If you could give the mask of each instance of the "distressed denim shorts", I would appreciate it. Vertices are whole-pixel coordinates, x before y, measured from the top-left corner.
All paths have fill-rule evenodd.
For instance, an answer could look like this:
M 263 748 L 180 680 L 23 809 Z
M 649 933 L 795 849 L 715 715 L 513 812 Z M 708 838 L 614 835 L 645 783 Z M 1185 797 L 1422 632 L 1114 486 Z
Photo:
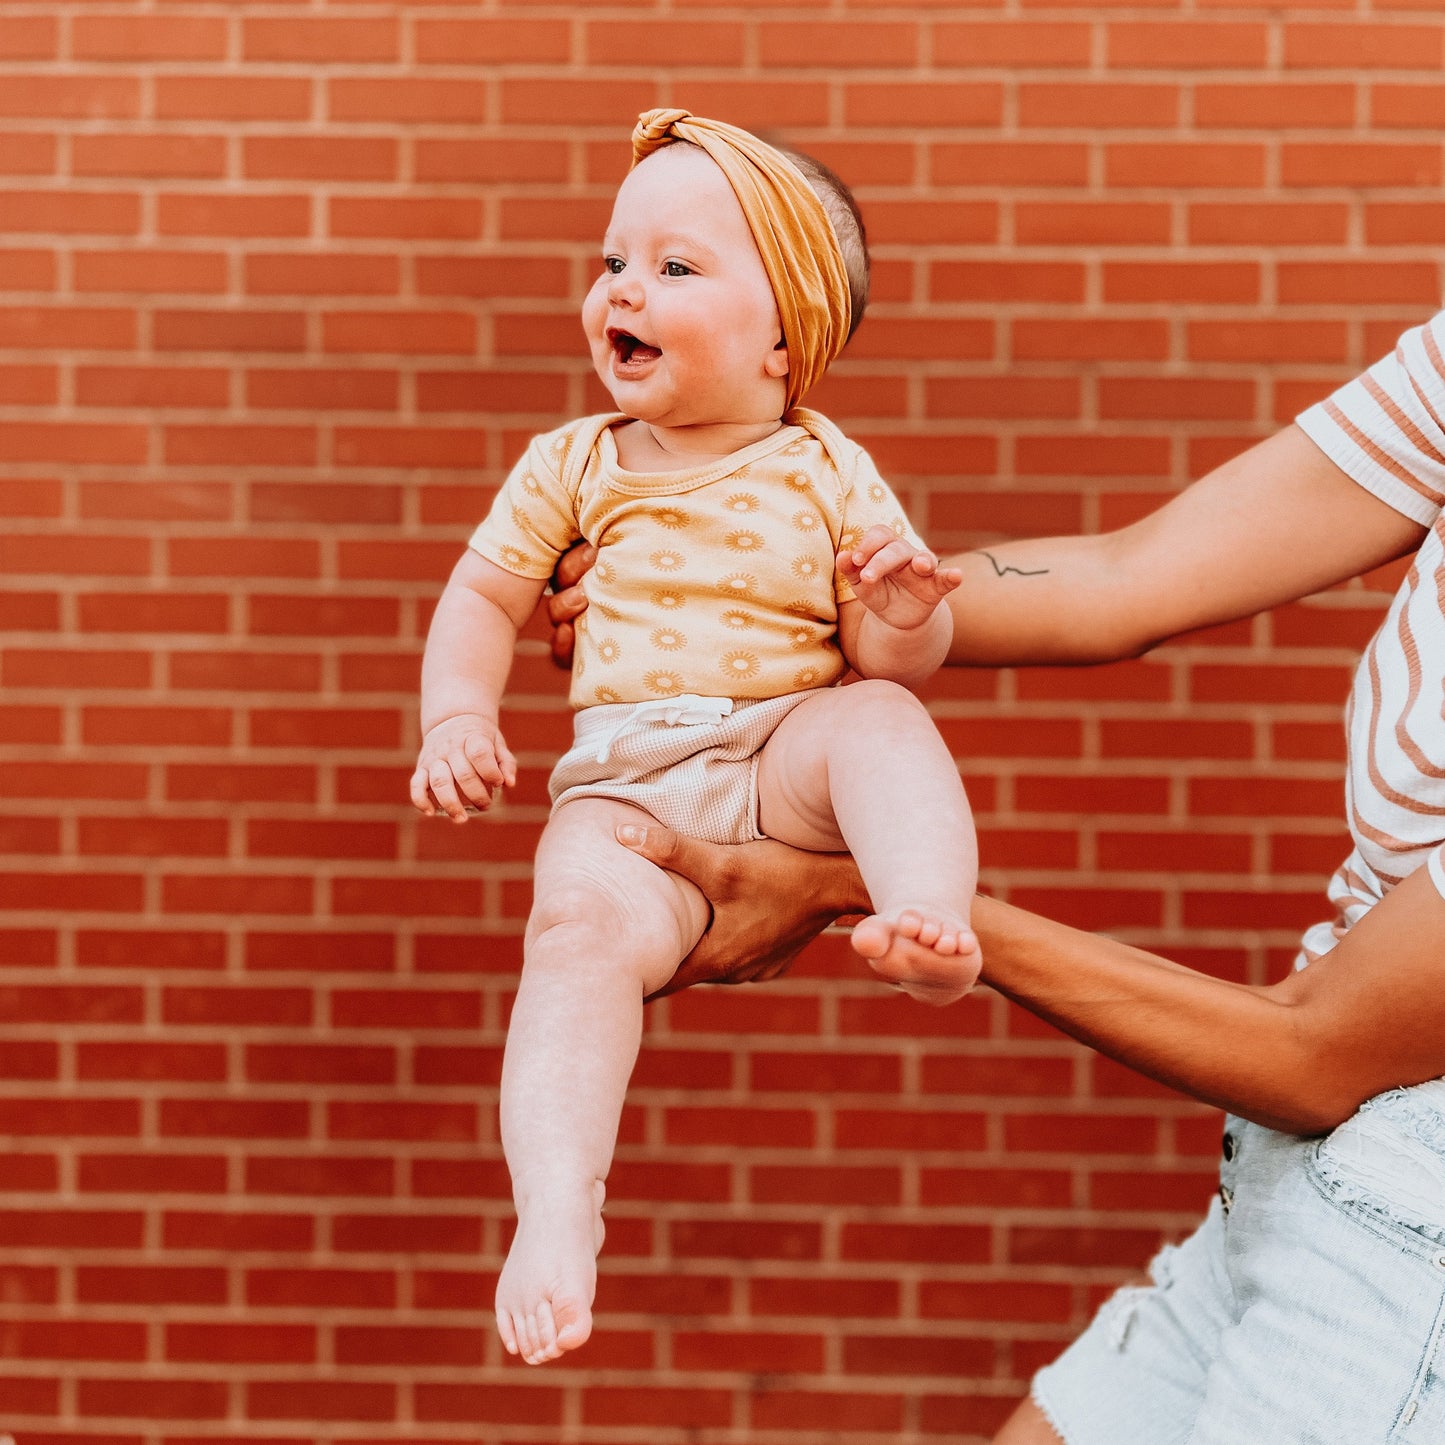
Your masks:
M 1226 1120 L 1220 1190 L 1200 1228 L 1182 1245 L 1166 1247 L 1150 1265 L 1151 1284 L 1117 1291 L 1071 1348 L 1035 1377 L 1032 1397 L 1067 1445 L 1413 1445 L 1445 1443 L 1445 1116 L 1439 1083 L 1381 1094 L 1324 1139 L 1285 1135 L 1233 1118 Z

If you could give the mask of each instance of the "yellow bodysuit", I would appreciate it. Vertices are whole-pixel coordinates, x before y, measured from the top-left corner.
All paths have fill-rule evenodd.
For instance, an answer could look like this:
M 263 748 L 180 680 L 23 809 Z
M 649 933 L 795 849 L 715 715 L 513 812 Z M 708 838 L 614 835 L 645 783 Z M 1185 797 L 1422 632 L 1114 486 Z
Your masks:
M 549 578 L 560 554 L 582 537 L 598 547 L 598 561 L 582 584 L 590 605 L 579 622 L 570 699 L 573 707 L 649 701 L 685 694 L 746 700 L 769 698 L 832 684 L 847 670 L 836 639 L 837 606 L 854 595 L 835 565 L 836 553 L 878 523 L 921 546 L 898 501 L 864 450 L 821 415 L 798 408 L 778 432 L 711 465 L 679 472 L 637 473 L 620 468 L 611 428 L 627 419 L 617 414 L 585 418 L 534 439 L 469 542 L 477 553 L 516 576 Z

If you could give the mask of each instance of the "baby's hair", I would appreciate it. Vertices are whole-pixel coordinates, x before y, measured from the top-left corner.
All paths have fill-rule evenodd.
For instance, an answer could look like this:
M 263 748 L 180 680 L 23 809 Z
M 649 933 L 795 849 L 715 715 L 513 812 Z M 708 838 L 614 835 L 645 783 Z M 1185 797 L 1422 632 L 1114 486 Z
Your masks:
M 797 167 L 823 205 L 842 252 L 847 275 L 851 301 L 850 340 L 861 321 L 869 299 L 870 262 L 865 228 L 859 208 L 849 187 L 830 167 L 810 155 L 774 141 L 769 142 Z

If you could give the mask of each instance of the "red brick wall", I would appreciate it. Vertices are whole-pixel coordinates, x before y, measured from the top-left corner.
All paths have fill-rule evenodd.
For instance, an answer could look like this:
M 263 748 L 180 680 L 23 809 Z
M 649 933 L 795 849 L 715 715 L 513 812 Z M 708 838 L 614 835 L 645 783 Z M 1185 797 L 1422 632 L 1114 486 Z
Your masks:
M 939 546 L 1122 522 L 1266 432 L 1375 355 L 1440 301 L 1445 23 L 1419 0 L 1302 6 L 803 0 L 590 4 L 368 0 L 8 0 L 0 9 L 0 957 L 0 1422 L 20 1443 L 383 1442 L 889 1441 L 982 1438 L 1103 1294 L 1195 1216 L 1210 1192 L 1218 1119 L 1086 1054 L 984 992 L 941 1014 L 879 991 L 829 938 L 774 988 L 683 996 L 655 1008 L 617 1159 L 596 1341 L 567 1364 L 533 1372 L 505 1362 L 486 1315 L 509 1220 L 493 1105 L 546 771 L 569 724 L 535 630 L 517 664 L 508 729 L 525 771 L 504 811 L 463 831 L 414 818 L 405 800 L 419 650 L 433 596 L 524 437 L 602 403 L 574 319 L 635 112 L 665 102 L 784 132 L 855 180 L 876 248 L 876 306 L 819 402 L 869 445 Z M 930 691 L 979 806 L 987 884 L 1006 897 L 1239 979 L 1280 969 L 1342 849 L 1339 712 L 1351 659 L 1378 615 L 1383 578 L 1105 670 L 952 673 Z

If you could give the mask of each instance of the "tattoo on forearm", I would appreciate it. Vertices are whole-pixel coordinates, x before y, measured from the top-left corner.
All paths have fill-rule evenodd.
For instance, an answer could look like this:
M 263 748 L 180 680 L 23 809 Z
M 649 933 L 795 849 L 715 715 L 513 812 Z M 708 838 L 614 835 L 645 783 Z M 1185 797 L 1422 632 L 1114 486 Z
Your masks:
M 980 548 L 978 553 L 988 559 L 993 567 L 996 575 L 1000 577 L 1009 574 L 1024 576 L 1032 576 L 1045 575 L 1051 570 L 1046 568 L 1032 569 L 1023 569 L 1008 565 L 1000 565 L 993 555 Z

